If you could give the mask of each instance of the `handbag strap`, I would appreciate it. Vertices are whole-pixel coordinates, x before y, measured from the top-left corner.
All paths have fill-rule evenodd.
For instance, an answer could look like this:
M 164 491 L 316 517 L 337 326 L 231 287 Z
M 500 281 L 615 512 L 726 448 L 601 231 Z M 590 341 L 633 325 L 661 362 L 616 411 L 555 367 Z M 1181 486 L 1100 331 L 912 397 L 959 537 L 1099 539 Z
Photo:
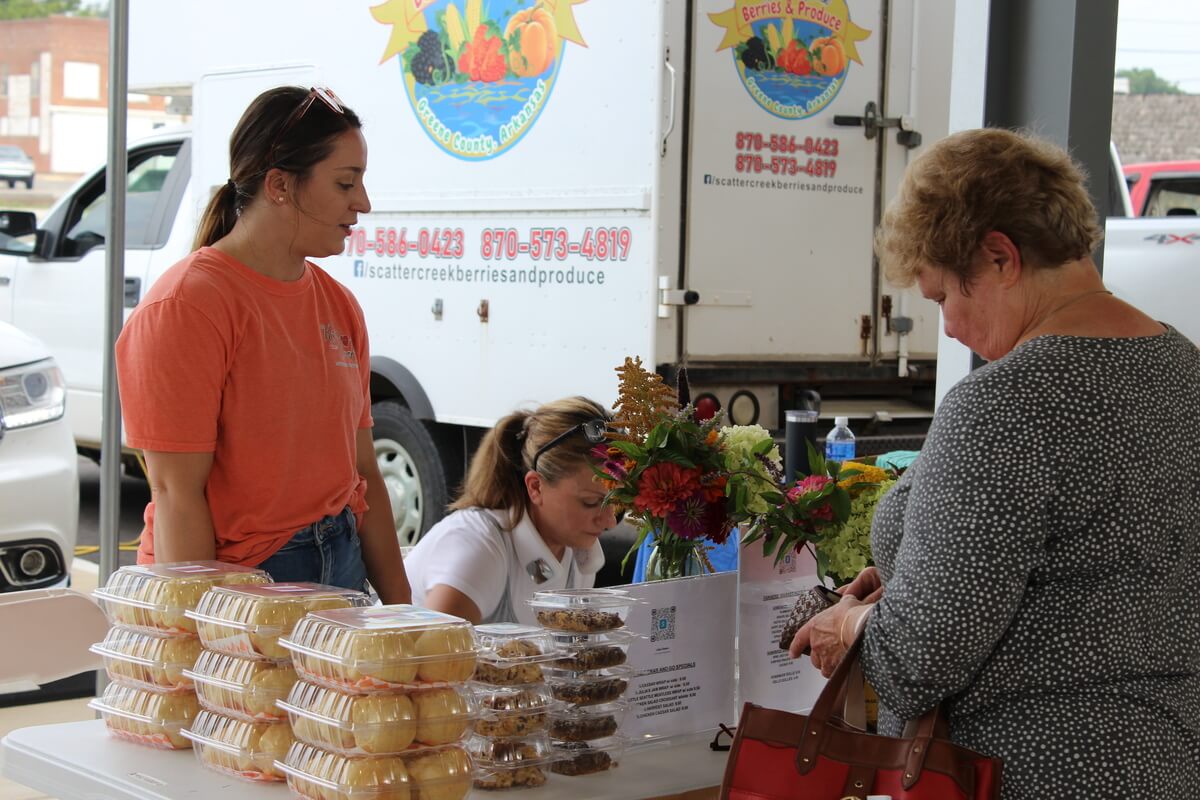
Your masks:
M 833 719 L 845 721 L 844 716 L 836 716 L 845 698 L 850 680 L 855 673 L 861 674 L 858 668 L 865 634 L 865 628 L 851 645 L 822 690 L 811 712 L 805 720 L 805 726 L 797 749 L 796 768 L 800 774 L 806 774 L 816 766 L 817 756 L 823 743 L 824 733 Z M 939 704 L 920 717 L 906 755 L 902 784 L 905 789 L 911 789 L 919 778 L 933 739 L 937 736 L 945 737 L 947 728 Z

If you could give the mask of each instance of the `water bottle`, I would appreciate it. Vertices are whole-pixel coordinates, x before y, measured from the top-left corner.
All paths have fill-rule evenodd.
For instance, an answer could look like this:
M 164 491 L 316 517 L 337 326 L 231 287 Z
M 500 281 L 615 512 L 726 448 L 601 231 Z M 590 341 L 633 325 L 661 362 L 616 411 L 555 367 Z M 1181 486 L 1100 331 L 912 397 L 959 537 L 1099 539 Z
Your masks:
M 841 462 L 849 461 L 854 459 L 856 450 L 855 443 L 855 437 L 848 427 L 848 417 L 840 416 L 835 418 L 835 426 L 826 437 L 825 450 L 825 459 Z

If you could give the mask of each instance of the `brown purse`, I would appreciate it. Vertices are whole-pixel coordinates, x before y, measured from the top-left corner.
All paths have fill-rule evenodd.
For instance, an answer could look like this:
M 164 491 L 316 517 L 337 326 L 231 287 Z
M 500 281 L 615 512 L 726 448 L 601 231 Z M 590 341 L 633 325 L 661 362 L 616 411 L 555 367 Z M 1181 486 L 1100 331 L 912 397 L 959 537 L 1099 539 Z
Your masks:
M 890 795 L 895 800 L 999 800 L 1001 761 L 951 743 L 939 705 L 919 719 L 913 737 L 897 738 L 870 734 L 847 723 L 840 709 L 859 658 L 863 640 L 860 635 L 826 684 L 809 716 L 746 704 L 736 731 L 720 793 L 721 800 L 861 800 L 872 794 Z

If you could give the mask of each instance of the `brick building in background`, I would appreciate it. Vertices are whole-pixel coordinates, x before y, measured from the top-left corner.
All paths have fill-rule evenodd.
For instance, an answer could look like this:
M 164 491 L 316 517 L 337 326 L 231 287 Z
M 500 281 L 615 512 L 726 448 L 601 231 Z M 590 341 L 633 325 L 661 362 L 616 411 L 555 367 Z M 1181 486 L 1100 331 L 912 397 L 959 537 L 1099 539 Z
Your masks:
M 100 164 L 106 158 L 109 32 L 106 18 L 52 16 L 44 18 L 0 21 L 0 144 L 15 144 L 35 159 L 38 173 L 82 173 Z M 167 113 L 165 98 L 130 94 L 128 101 L 128 135 L 131 140 L 150 132 L 153 128 L 178 122 L 180 118 Z

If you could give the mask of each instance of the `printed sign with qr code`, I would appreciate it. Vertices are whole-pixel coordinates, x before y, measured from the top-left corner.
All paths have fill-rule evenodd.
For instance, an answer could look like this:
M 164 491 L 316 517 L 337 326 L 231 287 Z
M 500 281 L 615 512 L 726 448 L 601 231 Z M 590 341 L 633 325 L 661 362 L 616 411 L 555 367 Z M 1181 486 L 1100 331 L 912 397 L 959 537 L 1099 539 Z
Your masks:
M 657 642 L 675 639 L 676 606 L 652 609 L 651 614 L 652 625 L 650 638 L 652 642 Z

